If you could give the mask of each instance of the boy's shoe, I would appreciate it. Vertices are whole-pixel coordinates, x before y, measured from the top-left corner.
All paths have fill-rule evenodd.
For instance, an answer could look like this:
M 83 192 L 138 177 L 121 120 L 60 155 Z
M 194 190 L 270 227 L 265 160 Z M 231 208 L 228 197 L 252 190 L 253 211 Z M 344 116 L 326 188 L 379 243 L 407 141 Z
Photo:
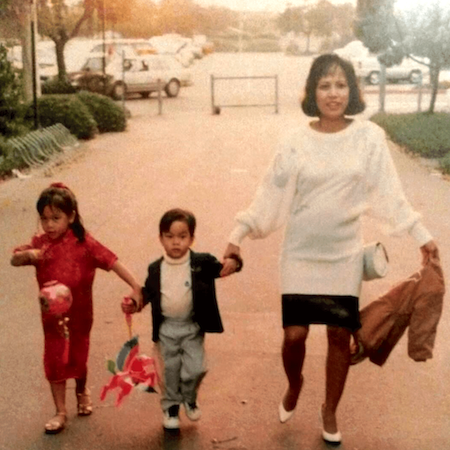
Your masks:
M 166 429 L 170 430 L 174 430 L 179 429 L 180 425 L 179 416 L 179 405 L 172 405 L 168 410 L 164 411 L 163 426 Z
M 187 417 L 192 421 L 198 421 L 201 417 L 201 411 L 199 407 L 196 402 L 192 402 L 194 403 L 184 403 L 185 408 Z

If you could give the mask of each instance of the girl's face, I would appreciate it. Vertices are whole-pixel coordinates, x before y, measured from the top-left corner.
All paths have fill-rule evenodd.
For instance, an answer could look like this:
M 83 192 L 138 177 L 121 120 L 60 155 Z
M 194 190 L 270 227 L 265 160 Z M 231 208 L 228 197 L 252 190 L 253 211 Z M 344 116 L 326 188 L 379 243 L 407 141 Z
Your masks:
M 194 237 L 190 233 L 187 223 L 183 221 L 174 221 L 171 226 L 168 232 L 163 232 L 160 236 L 160 241 L 166 253 L 170 258 L 179 259 L 186 255 L 194 240 Z
M 317 84 L 316 93 L 316 103 L 320 113 L 320 118 L 324 118 L 334 120 L 344 117 L 344 113 L 347 108 L 349 100 L 349 95 L 350 91 L 345 73 L 340 66 L 335 66 L 330 69 L 329 73 L 321 78 Z
M 49 237 L 50 239 L 55 240 L 65 234 L 69 227 L 73 222 L 75 217 L 75 213 L 74 211 L 70 217 L 68 215 L 58 208 L 49 206 L 45 206 L 42 214 L 40 217 L 41 224 L 44 231 Z

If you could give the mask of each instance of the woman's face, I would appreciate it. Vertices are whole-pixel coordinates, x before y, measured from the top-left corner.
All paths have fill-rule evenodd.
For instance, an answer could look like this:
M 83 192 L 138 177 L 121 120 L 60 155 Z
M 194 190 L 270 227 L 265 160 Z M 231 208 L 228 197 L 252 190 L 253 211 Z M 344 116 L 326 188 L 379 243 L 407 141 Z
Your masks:
M 330 68 L 329 72 L 319 80 L 316 90 L 316 103 L 320 113 L 320 118 L 335 120 L 343 117 L 349 101 L 349 88 L 346 76 L 343 70 L 340 66 L 335 66 Z

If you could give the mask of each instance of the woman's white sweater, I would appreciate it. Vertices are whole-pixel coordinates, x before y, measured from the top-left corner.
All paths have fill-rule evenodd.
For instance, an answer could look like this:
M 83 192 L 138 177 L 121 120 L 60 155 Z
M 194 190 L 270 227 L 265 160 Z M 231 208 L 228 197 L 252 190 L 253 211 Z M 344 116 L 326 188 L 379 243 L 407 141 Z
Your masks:
M 422 245 L 433 238 L 420 221 L 420 215 L 412 209 L 405 197 L 388 147 L 384 131 L 373 122 L 354 120 L 346 129 L 335 133 L 321 133 L 311 128 L 309 124 L 297 129 L 282 142 L 249 208 L 236 216 L 237 224 L 230 237 L 230 242 L 238 246 L 247 235 L 251 238 L 263 238 L 283 225 L 287 224 L 281 258 L 281 286 L 283 294 L 319 294 L 359 296 L 362 277 L 362 247 L 361 216 L 366 213 L 381 220 L 389 234 L 401 234 L 408 231 Z

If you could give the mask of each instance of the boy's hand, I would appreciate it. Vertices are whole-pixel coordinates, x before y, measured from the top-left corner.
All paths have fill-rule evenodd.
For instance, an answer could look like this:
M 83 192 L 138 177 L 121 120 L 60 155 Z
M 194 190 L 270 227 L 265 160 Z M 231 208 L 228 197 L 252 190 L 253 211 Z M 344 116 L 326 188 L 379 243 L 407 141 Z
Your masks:
M 221 277 L 225 277 L 230 275 L 236 272 L 238 266 L 238 262 L 235 260 L 231 258 L 225 258 L 223 261 L 223 266 L 221 271 L 220 274 Z

